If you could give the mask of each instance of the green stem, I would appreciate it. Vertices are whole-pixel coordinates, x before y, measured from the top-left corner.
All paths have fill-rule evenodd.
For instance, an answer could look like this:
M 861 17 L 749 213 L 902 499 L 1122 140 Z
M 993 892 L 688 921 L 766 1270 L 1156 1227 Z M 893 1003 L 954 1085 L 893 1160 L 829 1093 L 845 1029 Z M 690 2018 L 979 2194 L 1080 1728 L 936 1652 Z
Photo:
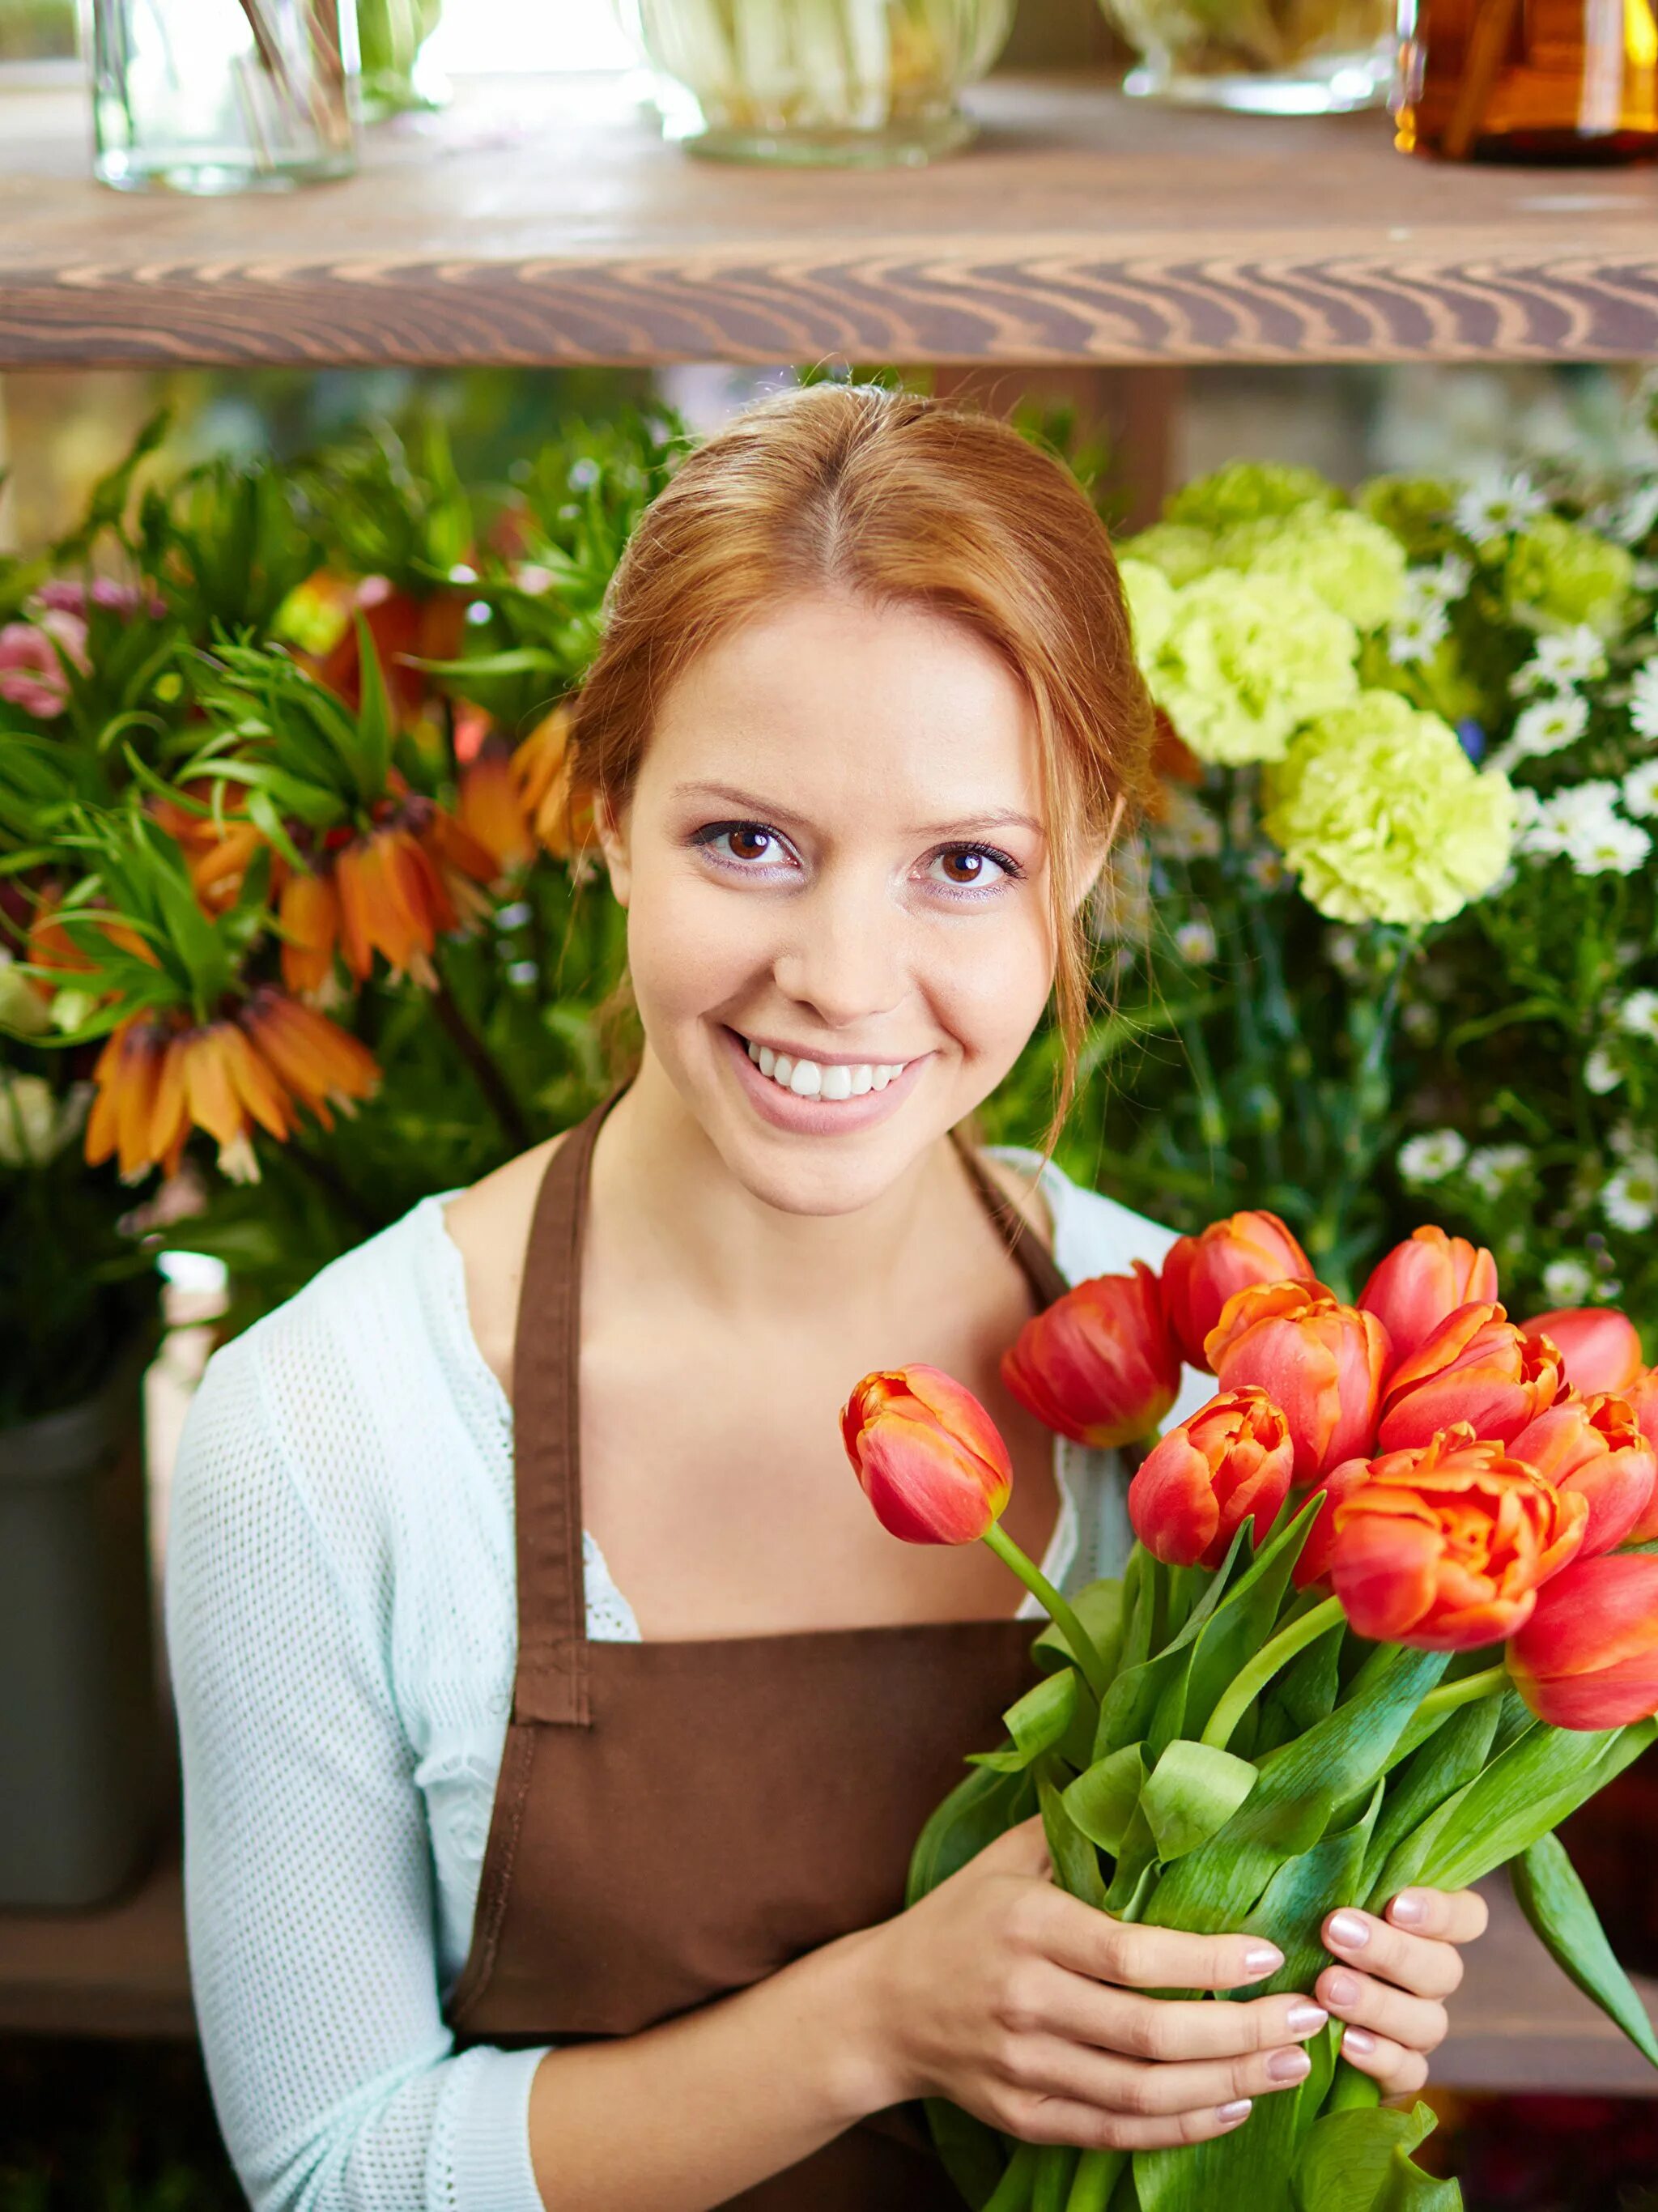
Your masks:
M 1200 1740 L 1206 1746 L 1224 1749 L 1247 1709 L 1267 1683 L 1291 1660 L 1345 1617 L 1339 1599 L 1332 1596 L 1280 1631 L 1242 1668 L 1218 1704 Z
M 1066 2207 L 1066 2212 L 1106 2212 L 1113 2191 L 1127 2161 L 1127 2154 L 1120 2150 L 1088 2150 L 1080 2160 Z
M 1322 2107 L 1323 2112 L 1373 2108 L 1381 2102 L 1382 2087 L 1375 2078 L 1360 2071 L 1344 2060 L 1338 2059 L 1331 2087 Z
M 1427 1694 L 1417 1708 L 1411 1725 L 1437 1718 L 1448 1712 L 1486 1697 L 1503 1693 L 1510 1684 L 1505 1664 L 1498 1662 L 1479 1672 L 1441 1686 Z
M 984 2212 L 1028 2212 L 1039 2152 L 1035 2145 L 1017 2144 L 998 2185 L 984 2208 Z
M 1098 1653 L 1070 1604 L 998 1522 L 993 1523 L 981 1540 L 1005 1563 L 1043 1606 L 1068 1644 L 1095 1697 L 1102 1701 L 1109 1687 L 1109 1678 Z

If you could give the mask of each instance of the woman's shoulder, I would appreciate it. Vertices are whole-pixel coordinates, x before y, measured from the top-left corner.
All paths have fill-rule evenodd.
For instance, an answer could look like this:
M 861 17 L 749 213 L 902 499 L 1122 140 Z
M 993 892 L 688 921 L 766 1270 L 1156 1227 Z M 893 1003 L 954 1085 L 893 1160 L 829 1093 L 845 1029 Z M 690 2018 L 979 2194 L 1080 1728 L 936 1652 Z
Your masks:
M 991 1158 L 1004 1164 L 1045 1200 L 1052 1232 L 1051 1245 L 1059 1271 L 1072 1284 L 1101 1273 L 1127 1272 L 1137 1259 L 1157 1269 L 1181 1232 L 1070 1177 L 1063 1170 L 1031 1148 L 1003 1145 L 988 1148 Z

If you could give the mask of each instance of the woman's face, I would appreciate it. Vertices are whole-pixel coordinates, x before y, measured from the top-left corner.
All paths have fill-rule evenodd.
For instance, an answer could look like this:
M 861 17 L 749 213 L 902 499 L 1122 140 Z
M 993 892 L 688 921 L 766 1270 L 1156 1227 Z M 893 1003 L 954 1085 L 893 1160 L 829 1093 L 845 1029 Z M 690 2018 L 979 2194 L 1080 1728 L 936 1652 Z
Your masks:
M 839 1214 L 873 1200 L 999 1083 L 1027 1040 L 1046 1001 L 1054 968 L 1038 739 L 1026 695 L 1000 657 L 969 629 L 917 607 L 881 609 L 826 592 L 797 599 L 734 630 L 700 656 L 665 696 L 629 805 L 602 833 L 616 894 L 628 908 L 630 969 L 649 1050 L 733 1174 L 760 1199 L 791 1212 Z

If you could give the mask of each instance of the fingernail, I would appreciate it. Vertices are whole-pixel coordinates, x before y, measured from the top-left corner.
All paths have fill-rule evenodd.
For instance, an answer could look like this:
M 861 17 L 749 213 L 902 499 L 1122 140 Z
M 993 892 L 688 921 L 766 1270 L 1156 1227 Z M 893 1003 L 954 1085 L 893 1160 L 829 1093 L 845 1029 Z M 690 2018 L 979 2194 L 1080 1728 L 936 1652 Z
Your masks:
M 1217 2118 L 1223 2126 L 1234 2127 L 1248 2118 L 1252 2109 L 1252 2100 L 1241 2100 L 1217 2107 Z
M 1392 1902 L 1388 1909 L 1390 1918 L 1397 1923 L 1411 1927 L 1418 1924 L 1425 1918 L 1426 1901 L 1419 1893 L 1406 1890 L 1400 1893 Z
M 1368 2031 L 1354 2027 L 1348 2027 L 1344 2031 L 1342 2039 L 1342 2051 L 1363 2057 L 1373 2054 L 1376 2047 L 1376 2038 Z
M 1328 1933 L 1330 1940 L 1344 1948 L 1358 1948 L 1370 1941 L 1370 1929 L 1365 1921 L 1356 1914 L 1339 1911 L 1329 1922 Z
M 1245 1954 L 1244 1962 L 1246 1972 L 1252 1978 L 1263 1977 L 1278 1970 L 1284 1965 L 1284 1954 L 1271 1945 L 1261 1944 L 1251 1947 Z
M 1310 2059 L 1304 2050 L 1297 2047 L 1275 2051 L 1268 2059 L 1266 2069 L 1271 2080 L 1285 2083 L 1304 2078 L 1310 2070 Z
M 1360 1985 L 1356 1977 L 1338 1971 L 1331 1972 L 1324 1978 L 1323 1984 L 1329 2003 L 1337 2008 L 1353 2003 L 1360 1994 Z
M 1285 2016 L 1289 2032 L 1297 2036 L 1309 2036 L 1316 2033 L 1327 2024 L 1328 2014 L 1325 2009 L 1309 2002 L 1303 2001 L 1292 2006 Z

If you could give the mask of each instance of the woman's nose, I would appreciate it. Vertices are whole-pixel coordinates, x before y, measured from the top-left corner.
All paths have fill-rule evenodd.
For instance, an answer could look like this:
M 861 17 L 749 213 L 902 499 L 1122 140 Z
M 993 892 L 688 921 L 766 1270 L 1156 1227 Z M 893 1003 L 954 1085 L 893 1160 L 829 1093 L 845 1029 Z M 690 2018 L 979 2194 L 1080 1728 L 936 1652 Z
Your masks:
M 791 908 L 789 939 L 773 963 L 778 988 L 831 1029 L 847 1029 L 890 1012 L 906 994 L 907 983 L 903 952 L 904 921 L 881 890 L 869 884 L 824 879 Z

